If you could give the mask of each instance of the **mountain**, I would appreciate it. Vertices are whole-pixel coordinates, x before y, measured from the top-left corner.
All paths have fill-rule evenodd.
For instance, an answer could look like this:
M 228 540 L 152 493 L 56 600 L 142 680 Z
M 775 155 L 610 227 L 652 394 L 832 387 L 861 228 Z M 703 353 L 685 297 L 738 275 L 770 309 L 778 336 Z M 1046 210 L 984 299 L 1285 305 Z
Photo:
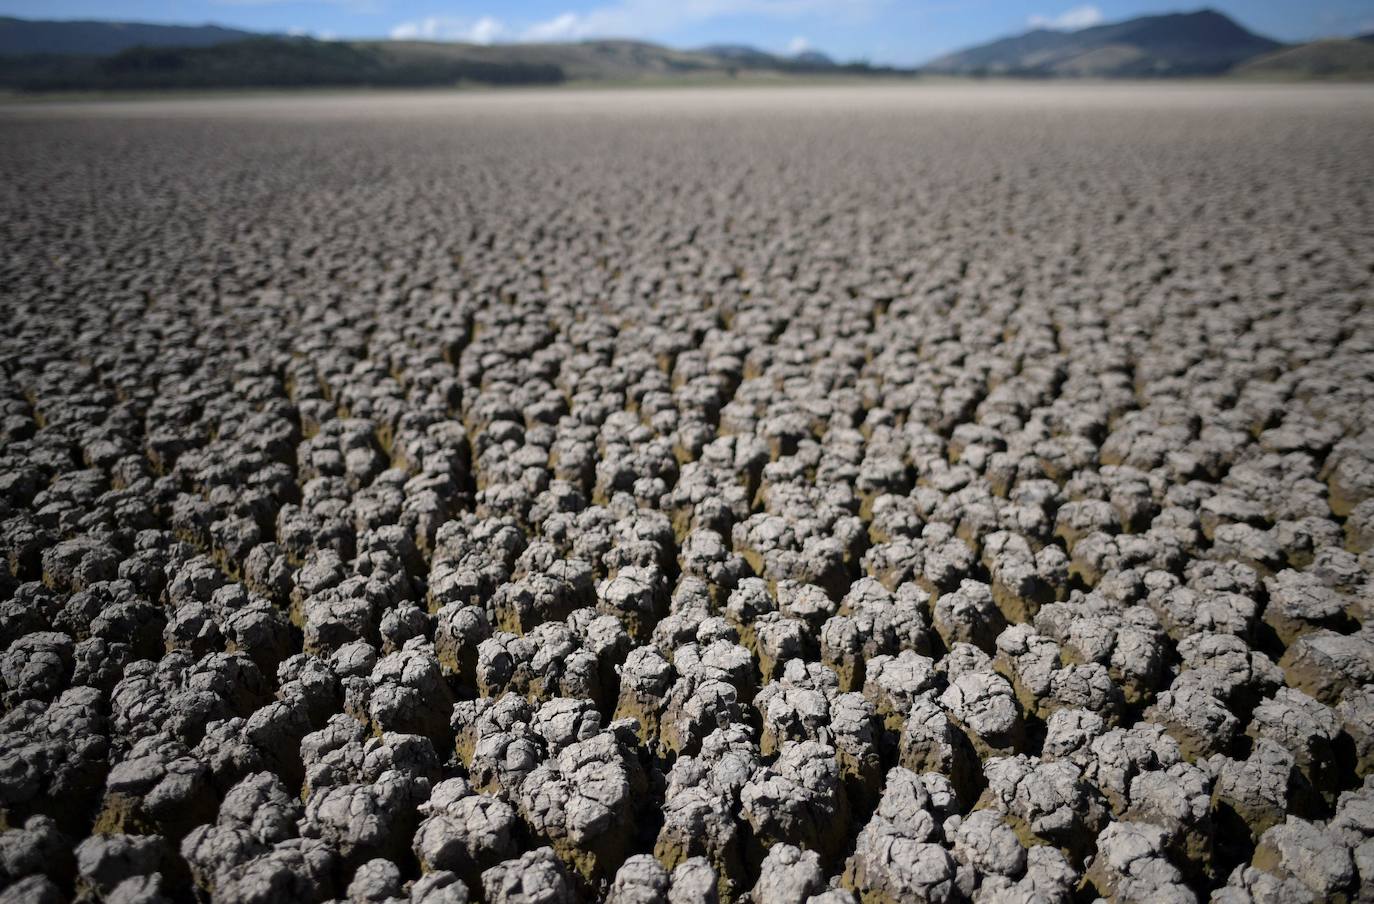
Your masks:
M 789 57 L 770 53 L 748 45 L 719 44 L 705 46 L 697 52 L 754 69 L 785 70 L 793 71 L 802 70 L 817 70 L 836 67 L 835 61 L 821 51 L 805 50 Z
M 212 25 L 191 26 L 159 25 L 128 22 L 27 20 L 0 16 L 0 56 L 51 54 L 88 56 L 106 56 L 134 47 L 203 47 L 256 37 L 254 33 Z
M 805 50 L 793 55 L 792 60 L 800 64 L 809 65 L 820 67 L 827 67 L 836 65 L 834 60 L 828 55 L 823 52 L 815 50 Z
M 1225 73 L 1240 63 L 1282 48 L 1281 43 L 1252 33 L 1218 11 L 1207 9 L 1196 12 L 1148 16 L 1066 32 L 1041 28 L 941 57 L 921 67 L 926 73 L 980 75 L 1136 77 L 1215 75 Z
M 1252 78 L 1305 80 L 1313 79 L 1374 81 L 1374 34 L 1351 39 L 1325 39 L 1282 49 L 1244 62 L 1232 70 L 1235 76 Z

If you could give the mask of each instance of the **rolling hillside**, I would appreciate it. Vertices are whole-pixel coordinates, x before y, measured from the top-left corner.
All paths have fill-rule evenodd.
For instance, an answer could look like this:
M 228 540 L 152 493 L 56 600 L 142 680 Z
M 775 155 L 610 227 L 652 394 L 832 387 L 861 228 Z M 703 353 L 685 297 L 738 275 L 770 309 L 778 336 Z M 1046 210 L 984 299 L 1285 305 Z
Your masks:
M 1316 79 L 1327 80 L 1374 80 L 1374 35 L 1352 39 L 1332 39 L 1316 41 L 1279 50 L 1242 63 L 1233 71 L 1239 77 L 1275 80 L 1281 79 L 1302 80 Z
M 640 41 L 604 40 L 567 43 L 481 45 L 458 43 L 395 41 L 320 41 L 304 38 L 254 36 L 202 47 L 135 46 L 107 55 L 48 52 L 0 56 L 0 86 L 22 91 L 129 90 L 176 88 L 213 88 L 391 86 L 442 86 L 463 83 L 492 84 L 551 84 L 567 81 L 627 82 L 697 77 L 720 78 L 754 74 L 818 74 L 891 75 L 912 73 L 861 64 L 837 64 L 816 53 L 787 58 L 748 48 L 678 50 Z

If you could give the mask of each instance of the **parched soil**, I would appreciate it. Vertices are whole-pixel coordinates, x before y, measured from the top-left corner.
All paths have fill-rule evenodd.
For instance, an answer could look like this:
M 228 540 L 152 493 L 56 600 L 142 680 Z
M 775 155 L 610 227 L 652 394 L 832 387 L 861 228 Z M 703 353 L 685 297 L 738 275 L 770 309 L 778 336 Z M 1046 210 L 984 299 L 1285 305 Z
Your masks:
M 314 95 L 0 106 L 0 902 L 156 902 L 793 902 L 1374 901 L 1374 576 L 1374 89 L 1347 87 L 991 85 Z

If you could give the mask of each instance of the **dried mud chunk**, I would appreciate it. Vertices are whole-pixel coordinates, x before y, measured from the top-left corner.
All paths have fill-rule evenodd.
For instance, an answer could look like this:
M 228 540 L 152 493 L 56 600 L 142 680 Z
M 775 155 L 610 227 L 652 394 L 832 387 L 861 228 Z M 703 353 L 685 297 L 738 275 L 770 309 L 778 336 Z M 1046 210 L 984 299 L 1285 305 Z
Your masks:
M 451 872 L 438 871 L 426 874 L 419 879 L 410 884 L 408 901 L 412 904 L 469 904 L 473 900 L 468 886 Z
M 1065 663 L 1097 663 L 1106 667 L 1112 679 L 1121 685 L 1127 701 L 1133 704 L 1148 701 L 1163 677 L 1166 655 L 1164 633 L 1154 613 L 1143 606 L 1130 606 L 1118 610 L 1095 593 L 1073 598 L 1069 603 L 1046 605 L 1035 619 L 1036 628 L 1061 644 Z
M 314 839 L 291 839 L 230 869 L 215 882 L 214 895 L 225 900 L 261 904 L 285 900 L 315 901 L 327 898 L 333 887 L 332 877 L 338 856 L 327 843 Z
M 1358 688 L 1345 692 L 1336 708 L 1345 734 L 1353 742 L 1354 764 L 1356 774 L 1363 778 L 1374 771 L 1374 689 Z
M 1213 688 L 1217 696 L 1238 711 L 1248 711 L 1261 699 L 1272 695 L 1284 681 L 1283 672 L 1265 654 L 1252 650 L 1242 638 L 1230 634 L 1200 633 L 1186 638 L 1178 644 L 1177 651 L 1185 670 L 1197 671 L 1203 683 Z
M 4 904 L 60 904 L 66 899 L 58 887 L 48 877 L 41 875 L 33 875 L 9 884 L 0 893 L 0 901 Z
M 551 567 L 560 573 L 532 573 L 510 583 L 502 584 L 493 595 L 491 603 L 495 624 L 499 629 L 522 635 L 547 622 L 561 621 L 586 598 L 577 591 L 577 584 L 590 582 L 590 570 L 584 563 L 574 564 L 574 560 L 563 560 Z M 564 570 L 568 572 L 565 580 Z
M 653 856 L 645 854 L 630 856 L 617 872 L 606 896 L 606 904 L 662 904 L 666 901 L 670 883 L 669 874 Z
M 787 617 L 775 611 L 759 617 L 754 623 L 755 640 L 761 677 L 766 681 L 776 678 L 788 661 L 806 655 L 809 645 L 809 636 L 805 623 L 798 619 Z
M 1268 829 L 1260 839 L 1254 855 L 1253 866 L 1283 879 L 1296 879 L 1319 900 L 1341 902 L 1349 900 L 1358 880 L 1355 865 L 1348 849 L 1338 843 L 1320 826 L 1294 816 L 1288 816 L 1285 822 Z
M 931 523 L 922 530 L 922 540 L 926 546 L 921 565 L 921 573 L 915 576 L 931 593 L 946 593 L 959 588 L 975 565 L 976 559 L 974 550 L 960 538 L 954 536 L 947 524 Z
M 15 640 L 0 660 L 0 676 L 4 682 L 6 705 L 12 707 L 24 699 L 46 701 L 53 699 L 64 690 L 72 674 L 74 646 L 71 636 L 58 632 L 34 632 Z
M 379 640 L 372 601 L 362 595 L 350 595 L 350 589 L 359 589 L 354 585 L 346 584 L 309 597 L 301 605 L 305 653 L 326 656 L 344 644 L 359 640 L 377 644 Z
M 844 845 L 849 814 L 833 748 L 813 741 L 803 741 L 784 746 L 776 762 L 762 771 L 740 791 L 740 810 L 760 842 L 766 845 L 785 842 L 816 851 L 827 860 L 837 857 Z
M 933 616 L 934 627 L 948 648 L 957 643 L 970 643 L 991 654 L 995 651 L 996 638 L 1006 626 L 1001 612 L 994 602 L 991 588 L 982 582 L 965 579 L 959 585 L 957 590 L 939 595 L 936 600 Z
M 1010 678 L 1014 690 L 1023 708 L 1042 717 L 1048 717 L 1052 709 L 1046 705 L 1051 692 L 1053 675 L 1059 669 L 1061 652 L 1059 645 L 1050 638 L 1038 633 L 1028 624 L 1008 626 L 998 637 L 996 643 L 995 666 L 999 672 Z
M 216 824 L 242 829 L 261 844 L 275 844 L 295 836 L 297 820 L 302 812 L 299 799 L 289 794 L 286 787 L 278 777 L 270 773 L 260 772 L 245 777 L 226 794 L 220 806 Z
M 1213 539 L 1213 552 L 1218 558 L 1229 559 L 1248 565 L 1263 573 L 1271 573 L 1281 568 L 1284 562 L 1283 551 L 1274 532 L 1261 530 L 1249 524 L 1223 524 L 1216 529 Z
M 445 675 L 459 676 L 468 681 L 477 673 L 477 647 L 492 634 L 492 624 L 487 620 L 485 611 L 476 606 L 465 606 L 461 603 L 449 603 L 434 614 L 434 652 Z
M 918 773 L 938 773 L 950 778 L 962 798 L 970 800 L 975 798 L 982 785 L 982 776 L 977 754 L 967 735 L 955 725 L 944 708 L 930 694 L 916 699 L 908 712 L 898 738 L 898 759 L 901 766 Z
M 551 848 L 541 847 L 487 869 L 482 874 L 482 886 L 485 899 L 492 904 L 575 904 L 576 895 L 564 869 Z
M 875 711 L 870 701 L 856 691 L 834 696 L 830 702 L 830 741 L 836 748 L 842 778 L 851 801 L 857 807 L 862 807 L 875 798 L 881 779 L 882 770 L 879 727 Z
M 1121 526 L 1118 514 L 1108 501 L 1095 499 L 1082 499 L 1069 502 L 1059 508 L 1056 520 L 1055 535 L 1063 540 L 1071 554 L 1076 544 L 1082 539 L 1095 533 L 1103 533 L 1112 534 L 1120 532 Z
M 648 640 L 654 625 L 668 610 L 668 592 L 663 575 L 656 567 L 630 567 L 618 569 L 614 577 L 602 582 L 597 588 L 598 607 L 601 611 L 614 616 L 621 620 L 632 639 L 641 643 Z
M 871 701 L 889 729 L 900 732 L 906 714 L 918 697 L 936 686 L 935 662 L 928 657 L 906 650 L 895 656 L 878 656 L 869 661 L 863 693 Z
M 634 755 L 622 748 L 614 733 L 607 731 L 565 747 L 556 757 L 533 770 L 521 785 L 516 798 L 521 815 L 536 837 L 547 840 L 562 860 L 588 883 L 611 878 L 626 857 L 634 829 L 634 812 L 648 787 Z
M 1332 512 L 1339 517 L 1347 516 L 1366 500 L 1374 496 L 1374 465 L 1371 461 L 1366 447 L 1362 448 L 1357 445 L 1347 446 L 1342 442 L 1337 448 L 1327 466 L 1327 481 L 1330 492 L 1329 502 Z
M 1124 695 L 1119 687 L 1113 682 L 1107 669 L 1098 663 L 1069 665 L 1051 672 L 1049 691 L 1042 703 L 1042 708 L 1052 712 L 1059 708 L 1076 708 L 1087 709 L 1102 715 L 1110 724 L 1115 724 L 1125 707 Z
M 44 583 L 56 590 L 80 591 L 98 582 L 116 580 L 119 558 L 118 550 L 94 537 L 79 537 L 59 542 L 42 552 L 42 571 Z
M 791 581 L 780 581 L 777 586 L 778 604 L 779 610 L 783 615 L 800 620 L 807 625 L 808 633 L 817 631 L 837 610 L 837 604 L 823 588 L 810 584 L 801 584 Z
M 406 649 L 382 657 L 374 667 L 369 677 L 365 713 L 356 714 L 368 720 L 376 733 L 389 732 L 421 734 L 440 739 L 442 746 L 447 746 L 453 698 L 432 647 L 421 638 L 408 644 Z
M 1090 751 L 1090 744 L 1109 730 L 1107 723 L 1099 714 L 1083 709 L 1066 708 L 1054 711 L 1046 721 L 1046 728 L 1042 746 L 1042 758 L 1046 760 L 1069 758 L 1082 765 L 1088 761 L 1086 754 Z
M 1192 902 L 1197 900 L 1193 892 L 1185 885 L 1182 874 L 1165 856 L 1165 831 L 1159 827 L 1143 823 L 1117 822 L 1106 827 L 1098 838 L 1096 853 L 1086 875 L 1086 881 L 1112 900 L 1124 902 Z
M 1215 803 L 1230 809 L 1249 830 L 1253 838 L 1257 839 L 1269 828 L 1283 821 L 1290 806 L 1295 764 L 1293 755 L 1280 745 L 1266 738 L 1256 740 L 1247 759 L 1241 762 L 1226 757 L 1209 764 L 1209 770 L 1216 774 Z
M 1224 633 L 1247 637 L 1252 633 L 1258 613 L 1259 607 L 1251 596 L 1223 590 L 1195 589 L 1184 587 L 1175 587 L 1158 593 L 1151 593 L 1147 603 L 1154 611 L 1171 639 L 1181 643 L 1196 632 Z
M 1163 726 L 1178 743 L 1185 757 L 1194 760 L 1229 751 L 1239 731 L 1239 722 L 1227 706 L 1206 690 L 1203 683 L 1180 678 L 1169 691 L 1162 692 L 1144 717 Z
M 1031 620 L 1043 605 L 1063 599 L 1067 593 L 1068 559 L 1059 547 L 1050 545 L 1035 551 L 1024 536 L 1007 531 L 996 531 L 984 539 L 982 558 L 990 574 L 993 600 L 1009 623 L 1022 623 Z
M 671 664 L 654 646 L 633 648 L 620 668 L 620 689 L 614 715 L 616 719 L 631 718 L 638 722 L 641 742 L 651 744 L 659 735 L 661 714 L 676 680 L 676 671 Z
M 469 876 L 480 878 L 480 872 L 515 854 L 517 817 L 512 807 L 500 798 L 472 792 L 463 779 L 450 779 L 435 786 L 428 801 L 416 809 L 423 819 L 414 836 L 412 847 L 424 873 L 449 871 L 467 880 Z
M 555 755 L 569 745 L 595 737 L 601 729 L 601 716 L 590 700 L 571 698 L 555 698 L 543 704 L 535 711 L 531 726 L 545 741 L 551 754 Z
M 663 807 L 664 823 L 656 839 L 654 855 L 665 868 L 673 869 L 696 858 L 713 866 L 711 888 L 718 888 L 722 897 L 728 897 L 733 884 L 743 881 L 744 873 L 736 799 L 731 790 L 702 785 L 669 792 Z
M 957 885 L 955 860 L 940 844 L 914 840 L 885 820 L 875 818 L 861 832 L 844 874 L 844 885 L 854 891 L 864 904 L 897 904 L 908 901 L 931 902 L 935 904 L 957 901 L 960 897 Z
M 1279 663 L 1288 684 L 1329 705 L 1338 702 L 1343 692 L 1350 688 L 1374 684 L 1374 644 L 1365 634 L 1343 635 L 1324 630 L 1319 630 L 1302 635 L 1290 645 Z
M 399 896 L 402 888 L 402 881 L 399 868 L 393 863 L 384 859 L 375 859 L 359 866 L 347 888 L 346 895 L 350 901 L 363 902 L 384 902 Z
M 581 647 L 581 641 L 574 629 L 564 622 L 550 622 L 538 626 L 523 639 L 529 651 L 527 693 L 536 701 L 558 696 L 581 697 L 601 701 L 605 695 L 600 687 L 601 665 L 595 654 Z
M 210 783 L 209 770 L 179 743 L 151 737 L 135 744 L 125 759 L 111 768 L 106 781 L 106 791 L 95 830 L 107 834 L 130 833 L 164 834 L 171 842 L 176 842 L 195 825 L 209 821 L 215 812 L 215 795 Z
M 1350 600 L 1324 584 L 1314 574 L 1286 569 L 1266 581 L 1269 599 L 1264 611 L 1264 621 L 1274 629 L 1284 647 L 1290 645 L 1302 634 L 1324 629 L 1345 633 L 1352 621 L 1346 613 Z
M 1363 501 L 1352 509 L 1346 518 L 1345 526 L 1346 547 L 1355 552 L 1362 552 L 1374 547 L 1374 498 Z
M 1319 899 L 1298 880 L 1286 877 L 1282 878 L 1243 863 L 1232 871 L 1225 886 L 1216 890 L 1211 897 L 1212 904 L 1287 904 L 1294 901 L 1303 904 L 1318 904 Z
M 415 780 L 396 772 L 386 772 L 371 784 L 350 783 L 322 789 L 310 794 L 301 823 L 302 837 L 326 840 L 347 863 L 362 863 L 379 856 L 394 860 L 405 856 L 408 840 L 413 832 L 415 807 L 428 791 L 428 782 Z
M 422 640 L 430 634 L 429 619 L 427 613 L 422 609 L 412 604 L 403 604 L 400 606 L 386 610 L 380 619 L 379 631 L 382 641 L 382 653 L 387 654 L 393 653 L 403 648 L 413 639 L 418 638 Z
M 825 880 L 818 855 L 813 851 L 804 851 L 790 844 L 777 844 L 770 848 L 761 865 L 759 878 L 751 892 L 750 900 L 759 904 L 787 904 L 806 900 L 824 888 Z
M 1143 772 L 1132 778 L 1129 791 L 1130 805 L 1123 816 L 1127 819 L 1159 826 L 1165 829 L 1170 852 L 1195 875 L 1210 876 L 1213 865 L 1212 853 L 1214 828 L 1211 810 L 1213 778 L 1201 768 L 1185 763 L 1176 763 L 1165 769 Z
M 1293 754 L 1296 766 L 1312 786 L 1320 791 L 1330 805 L 1334 805 L 1339 788 L 1336 746 L 1341 728 L 1337 713 L 1298 690 L 1281 687 L 1272 699 L 1261 702 L 1254 711 L 1246 733 L 1252 738 L 1264 737 L 1277 742 Z
M 1016 880 L 995 874 L 984 876 L 972 899 L 979 904 L 993 904 L 1004 901 L 1023 902 L 1049 902 L 1053 904 L 1066 904 L 1072 899 L 1079 882 L 1078 873 L 1059 850 L 1047 846 L 1038 846 L 1028 849 L 1025 874 Z
M 718 904 L 719 901 L 728 900 L 720 891 L 721 886 L 725 884 L 725 880 L 717 875 L 716 869 L 703 858 L 697 857 L 685 861 L 674 868 L 671 877 L 671 886 L 668 893 L 668 904 Z
M 1080 769 L 1067 760 L 1040 762 L 1024 755 L 989 759 L 984 768 L 988 786 L 975 808 L 991 808 L 1003 813 L 1026 845 L 1045 843 L 1061 848 L 1072 858 L 1081 858 L 1091 847 L 1092 840 L 1107 821 L 1108 811 L 1097 791 L 1084 778 Z
M 274 674 L 277 668 L 291 653 L 290 633 L 287 617 L 267 600 L 249 599 L 227 611 L 220 626 L 225 652 L 242 652 L 250 658 L 264 674 Z M 223 598 L 218 591 L 215 598 L 216 605 L 224 605 L 227 594 Z
M 70 833 L 85 825 L 85 816 L 95 804 L 110 763 L 106 708 L 100 691 L 86 686 L 67 690 L 45 710 L 37 701 L 27 701 L 6 714 L 0 722 L 0 799 L 12 820 L 37 811 L 53 817 Z
M 79 843 L 75 850 L 77 869 L 77 897 L 92 897 L 99 899 L 113 892 L 119 884 L 130 878 L 152 875 L 160 870 L 168 854 L 163 840 L 155 836 L 115 834 L 111 835 L 94 835 Z
M 44 873 L 61 876 L 72 869 L 71 841 L 60 831 L 55 819 L 37 814 L 31 817 L 20 826 L 0 832 L 0 882 L 12 883 L 24 877 Z
M 660 743 L 664 749 L 679 755 L 694 753 L 699 747 L 704 737 L 715 729 L 739 722 L 743 718 L 739 693 L 734 685 L 715 678 L 696 679 L 685 675 L 674 684 L 666 700 L 660 725 Z
M 1131 803 L 1130 793 L 1134 779 L 1142 774 L 1167 769 L 1182 760 L 1180 748 L 1160 725 L 1147 722 L 1128 729 L 1113 729 L 1094 739 L 1089 747 L 1092 757 L 1085 768 L 1085 777 L 1097 787 L 1118 817 L 1125 812 Z
M 475 788 L 482 792 L 512 794 L 518 791 L 528 775 L 540 764 L 545 754 L 542 740 L 526 723 L 518 722 L 508 730 L 483 734 L 474 747 L 468 770 Z
M 762 729 L 760 737 L 760 750 L 764 756 L 773 755 L 787 741 L 815 740 L 831 744 L 830 717 L 830 704 L 825 693 L 819 689 L 797 685 L 785 678 L 766 685 L 754 699 L 753 704 L 760 714 Z
M 1023 874 L 1027 860 L 1026 851 L 1012 829 L 999 814 L 990 810 L 977 810 L 961 821 L 952 838 L 954 856 L 961 862 L 977 870 L 980 875 L 1002 875 L 1014 879 Z
M 963 728 L 982 757 L 1013 753 L 1022 740 L 1024 728 L 1012 687 L 1004 678 L 989 669 L 966 672 L 954 679 L 940 697 L 940 703 L 949 713 L 956 724 Z
M 820 631 L 820 657 L 823 664 L 835 671 L 843 690 L 856 690 L 862 687 L 865 669 L 862 648 L 862 640 L 858 626 L 850 616 L 839 615 L 827 620 Z

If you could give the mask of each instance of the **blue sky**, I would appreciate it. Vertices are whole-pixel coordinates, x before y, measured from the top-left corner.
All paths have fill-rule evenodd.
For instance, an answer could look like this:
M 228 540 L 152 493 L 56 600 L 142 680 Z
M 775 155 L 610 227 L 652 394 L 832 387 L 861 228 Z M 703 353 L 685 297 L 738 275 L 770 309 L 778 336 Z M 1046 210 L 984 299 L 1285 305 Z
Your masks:
M 743 43 L 778 52 L 818 49 L 845 60 L 862 58 L 881 63 L 914 64 L 948 51 L 1043 24 L 1053 27 L 1077 27 L 1144 14 L 1197 8 L 1179 0 L 915 0 L 0 0 L 0 14 L 34 18 L 92 18 L 190 24 L 210 22 L 260 31 L 307 33 L 322 37 L 402 37 L 471 41 L 572 40 L 593 37 L 634 37 L 686 48 L 712 43 Z M 1374 31 L 1374 0 L 1221 0 L 1211 4 L 1256 31 L 1285 41 Z

